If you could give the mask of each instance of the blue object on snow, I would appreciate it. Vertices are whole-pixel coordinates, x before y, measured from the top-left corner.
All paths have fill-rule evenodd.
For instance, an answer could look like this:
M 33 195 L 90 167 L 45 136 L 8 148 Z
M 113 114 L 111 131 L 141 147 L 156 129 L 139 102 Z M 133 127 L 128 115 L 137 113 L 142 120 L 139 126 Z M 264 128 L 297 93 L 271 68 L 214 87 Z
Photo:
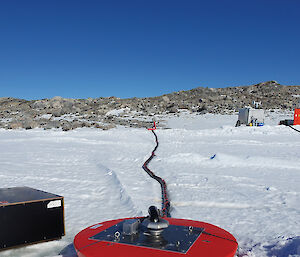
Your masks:
M 215 154 L 209 158 L 211 159 L 211 160 L 215 158 L 216 156 L 216 154 Z

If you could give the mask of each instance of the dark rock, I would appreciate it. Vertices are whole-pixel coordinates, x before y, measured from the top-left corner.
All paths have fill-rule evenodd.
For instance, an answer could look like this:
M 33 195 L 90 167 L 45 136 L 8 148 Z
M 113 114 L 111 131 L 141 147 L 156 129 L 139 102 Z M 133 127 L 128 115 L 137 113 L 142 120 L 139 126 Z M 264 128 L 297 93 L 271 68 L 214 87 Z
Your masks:
M 44 127 L 44 129 L 45 129 L 60 128 L 61 126 L 60 122 L 56 120 L 52 120 L 48 122 Z
M 71 122 L 64 121 L 63 123 L 62 121 L 61 127 L 63 131 L 66 131 L 74 129 L 73 128 Z
M 31 120 L 26 120 L 22 122 L 22 127 L 28 130 L 29 129 L 33 129 L 37 127 L 38 125 L 39 124 L 35 121 Z
M 197 109 L 197 112 L 202 113 L 206 112 L 207 110 L 206 106 L 204 105 L 200 107 Z

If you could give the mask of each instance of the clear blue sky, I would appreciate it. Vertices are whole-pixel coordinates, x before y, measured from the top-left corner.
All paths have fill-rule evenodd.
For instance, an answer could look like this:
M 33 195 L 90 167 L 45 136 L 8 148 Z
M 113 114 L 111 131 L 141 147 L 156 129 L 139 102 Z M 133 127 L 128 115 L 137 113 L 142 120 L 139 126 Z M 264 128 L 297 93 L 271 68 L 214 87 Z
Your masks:
M 120 0 L 1 0 L 0 5 L 0 97 L 8 96 L 29 99 L 48 98 L 59 95 L 64 97 L 81 98 L 107 96 L 116 96 L 121 98 L 154 96 L 175 91 L 192 89 L 199 86 L 216 87 L 247 85 L 269 80 L 277 80 L 280 84 L 293 85 L 300 85 L 300 0 L 294 0 Z

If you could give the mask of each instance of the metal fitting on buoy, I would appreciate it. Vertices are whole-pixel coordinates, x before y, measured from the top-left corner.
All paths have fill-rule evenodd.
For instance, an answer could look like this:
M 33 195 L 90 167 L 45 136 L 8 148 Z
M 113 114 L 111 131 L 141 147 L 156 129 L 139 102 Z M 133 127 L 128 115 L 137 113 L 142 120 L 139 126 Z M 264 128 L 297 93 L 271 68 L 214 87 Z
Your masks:
M 169 226 L 169 222 L 168 221 L 161 218 L 160 215 L 159 210 L 154 206 L 150 206 L 148 211 L 149 213 L 149 217 L 145 219 L 142 223 L 142 225 L 146 227 L 148 232 L 152 235 L 156 236 L 160 235 L 163 231 L 163 230 Z

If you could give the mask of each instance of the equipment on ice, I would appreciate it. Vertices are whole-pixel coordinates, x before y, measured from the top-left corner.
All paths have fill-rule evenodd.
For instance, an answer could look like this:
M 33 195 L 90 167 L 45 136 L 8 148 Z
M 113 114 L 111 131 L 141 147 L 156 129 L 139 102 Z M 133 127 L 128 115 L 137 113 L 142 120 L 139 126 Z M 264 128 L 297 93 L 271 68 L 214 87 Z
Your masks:
M 263 109 L 243 108 L 239 110 L 238 119 L 236 126 L 237 127 L 244 124 L 244 125 L 249 126 L 263 126 L 264 124 L 264 120 L 265 116 L 264 111 Z
M 114 220 L 104 222 L 93 225 L 85 229 L 76 235 L 74 241 L 74 246 L 79 257 L 91 257 L 97 256 L 114 257 L 118 256 L 127 257 L 175 257 L 183 254 L 188 257 L 204 256 L 215 257 L 233 257 L 237 250 L 238 244 L 235 238 L 228 232 L 220 228 L 210 224 L 198 221 L 161 217 L 159 212 L 156 207 L 152 206 L 149 209 L 149 216 Z
M 300 109 L 295 109 L 294 114 L 294 120 L 293 125 L 300 125 Z
M 155 132 L 156 126 L 155 121 L 153 128 L 148 129 L 155 135 L 156 145 L 150 156 L 143 165 L 143 169 L 147 172 L 149 176 L 161 184 L 162 202 L 162 210 L 160 211 L 154 206 L 149 207 L 149 216 L 145 217 L 135 217 L 108 221 L 96 224 L 89 227 L 80 232 L 75 236 L 70 255 L 62 255 L 65 257 L 71 257 L 75 256 L 82 257 L 94 257 L 98 256 L 113 257 L 119 256 L 126 257 L 175 257 L 183 254 L 188 257 L 197 257 L 201 256 L 212 257 L 233 257 L 238 249 L 238 243 L 232 234 L 214 225 L 198 221 L 171 218 L 170 211 L 170 203 L 167 192 L 167 184 L 163 179 L 153 173 L 147 166 L 155 156 L 155 152 L 159 144 L 157 136 Z
M 0 188 L 0 251 L 14 247 L 18 247 L 30 244 L 58 239 L 65 235 L 64 216 L 64 198 L 61 196 L 35 189 L 28 187 L 14 187 L 10 188 Z
M 293 119 L 289 119 L 281 120 L 279 123 L 279 125 L 284 125 L 289 126 L 296 125 L 300 125 L 300 99 L 299 101 L 298 106 L 299 107 L 294 110 L 294 119 L 292 120 Z

